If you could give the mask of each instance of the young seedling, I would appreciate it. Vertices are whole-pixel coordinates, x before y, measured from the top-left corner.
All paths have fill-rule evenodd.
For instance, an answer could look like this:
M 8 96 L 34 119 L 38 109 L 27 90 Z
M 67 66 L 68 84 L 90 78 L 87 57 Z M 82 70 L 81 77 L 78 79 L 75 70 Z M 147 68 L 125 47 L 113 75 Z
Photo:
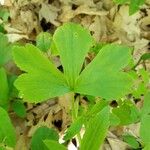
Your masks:
M 63 68 L 63 73 L 59 71 L 49 59 L 36 47 L 28 43 L 26 46 L 15 46 L 13 49 L 13 57 L 15 62 L 19 68 L 25 72 L 19 76 L 15 83 L 16 88 L 20 91 L 20 96 L 23 97 L 24 101 L 35 103 L 38 103 L 54 97 L 63 95 L 70 92 L 72 104 L 72 116 L 74 122 L 77 117 L 74 96 L 75 93 L 90 95 L 103 98 L 107 100 L 118 99 L 124 96 L 130 92 L 132 87 L 133 81 L 130 75 L 122 70 L 128 65 L 131 58 L 131 49 L 125 46 L 114 44 L 110 44 L 103 47 L 102 48 L 92 62 L 88 65 L 82 70 L 83 63 L 86 56 L 93 44 L 93 39 L 89 32 L 85 29 L 79 25 L 72 23 L 66 23 L 55 31 L 53 38 L 53 41 L 57 50 L 58 51 Z M 92 121 L 91 120 L 87 126 L 87 129 L 82 140 L 79 138 L 81 145 L 81 150 L 90 150 L 94 141 L 94 147 L 91 148 L 94 150 L 98 150 L 104 139 L 106 135 L 109 124 L 109 108 L 107 105 L 103 110 L 96 114 Z M 98 127 L 94 129 L 92 122 Z M 46 144 L 50 143 L 57 144 L 52 142 L 45 142 Z M 89 142 L 91 137 L 94 139 Z M 97 134 L 95 142 L 95 135 L 93 134 Z

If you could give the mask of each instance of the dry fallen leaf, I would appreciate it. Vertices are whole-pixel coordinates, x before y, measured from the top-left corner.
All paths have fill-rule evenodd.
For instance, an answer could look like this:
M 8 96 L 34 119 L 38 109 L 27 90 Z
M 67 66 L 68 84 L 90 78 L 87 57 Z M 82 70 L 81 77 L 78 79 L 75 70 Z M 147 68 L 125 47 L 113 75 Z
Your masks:
M 42 18 L 45 18 L 46 22 L 49 22 L 56 26 L 59 26 L 60 24 L 57 20 L 58 12 L 61 10 L 59 9 L 54 6 L 48 4 L 42 3 L 42 6 L 39 12 L 39 20 L 42 20 Z
M 126 143 L 118 139 L 111 138 L 107 138 L 108 141 L 111 147 L 111 150 L 127 150 L 128 146 Z

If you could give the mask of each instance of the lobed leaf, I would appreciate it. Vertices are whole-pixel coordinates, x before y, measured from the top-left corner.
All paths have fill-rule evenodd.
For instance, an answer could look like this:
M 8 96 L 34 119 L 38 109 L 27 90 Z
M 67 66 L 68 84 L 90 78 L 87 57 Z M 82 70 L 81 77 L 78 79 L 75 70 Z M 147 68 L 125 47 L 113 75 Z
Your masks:
M 54 44 L 60 55 L 60 57 L 64 70 L 64 74 L 57 70 L 54 66 L 43 54 L 39 49 L 28 43 L 25 47 L 14 47 L 13 55 L 16 63 L 22 70 L 26 72 L 22 75 L 16 80 L 15 84 L 20 93 L 26 100 L 30 100 L 30 102 L 40 102 L 49 98 L 59 96 L 71 91 L 87 95 L 98 96 L 107 99 L 116 99 L 122 97 L 130 91 L 132 84 L 132 79 L 127 73 L 123 72 L 123 68 L 128 64 L 131 57 L 131 50 L 127 47 L 119 45 L 114 44 L 108 45 L 103 47 L 92 62 L 81 72 L 82 64 L 83 66 L 84 59 L 93 42 L 92 36 L 88 32 L 88 31 L 80 26 L 73 23 L 67 23 L 57 29 L 53 37 Z
M 59 96 L 64 94 L 69 91 L 69 88 L 67 87 L 65 79 L 62 73 L 54 67 L 54 66 L 39 50 L 39 49 L 32 45 L 28 44 L 27 43 L 26 47 L 14 47 L 13 54 L 14 59 L 17 65 L 23 70 L 28 73 L 26 73 L 22 74 L 15 82 L 15 86 L 21 91 L 21 95 L 26 99 L 24 100 L 30 100 L 30 102 L 40 102 L 49 98 Z
M 99 96 L 104 98 L 107 99 L 116 99 L 121 97 L 128 93 L 131 89 L 132 85 L 133 82 L 131 77 L 126 73 L 121 70 L 128 64 L 130 59 L 131 59 L 131 51 L 128 47 L 114 44 L 112 44 L 104 47 L 103 47 L 95 58 L 83 71 L 77 80 L 75 91 L 78 93 L 87 94 L 95 96 Z
M 63 66 L 65 76 L 67 77 L 68 83 L 72 88 L 74 88 L 75 82 L 80 72 L 86 55 L 93 43 L 93 41 L 92 37 L 88 31 L 79 25 L 72 23 L 67 23 L 57 29 L 53 37 L 54 42 L 57 49 L 60 55 L 61 62 Z

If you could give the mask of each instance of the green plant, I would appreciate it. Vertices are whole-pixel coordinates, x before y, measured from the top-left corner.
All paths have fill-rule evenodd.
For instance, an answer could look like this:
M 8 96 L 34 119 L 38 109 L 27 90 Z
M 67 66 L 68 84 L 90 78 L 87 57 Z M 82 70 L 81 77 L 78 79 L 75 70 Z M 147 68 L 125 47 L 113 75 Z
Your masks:
M 36 46 L 42 51 L 46 52 L 50 49 L 52 42 L 52 38 L 51 34 L 50 34 L 46 32 L 42 32 L 37 36 L 36 41 Z
M 150 147 L 150 111 L 149 109 L 150 103 L 149 99 L 150 101 L 150 92 L 148 92 L 145 96 L 144 102 L 143 106 L 141 110 L 141 119 L 140 134 L 141 137 L 144 147 L 145 145 L 144 150 L 148 150 Z
M 9 43 L 7 38 L 5 34 L 0 33 L 0 119 L 0 149 L 4 150 L 7 149 L 14 147 L 15 147 L 16 141 L 16 135 L 15 130 L 12 124 L 7 111 L 11 108 L 11 105 L 13 105 L 12 109 L 19 115 L 17 116 L 24 117 L 25 115 L 25 108 L 22 102 L 17 99 L 18 92 L 17 91 L 13 84 L 17 76 L 9 73 L 6 66 L 9 61 L 12 61 L 12 57 L 11 53 L 12 48 L 12 44 Z
M 142 6 L 145 2 L 145 0 L 114 0 L 114 2 L 116 2 L 118 4 L 124 4 L 129 3 L 129 14 L 132 15 L 138 11 L 141 5 Z
M 0 149 L 5 149 L 5 147 L 6 145 L 10 147 L 15 147 L 16 141 L 16 135 L 15 130 L 6 111 L 5 109 L 4 111 L 4 109 L 0 107 L 0 118 L 1 116 L 0 123 Z
M 48 149 L 44 143 L 44 140 L 48 139 L 50 140 L 57 141 L 59 140 L 59 136 L 58 134 L 55 130 L 45 127 L 41 127 L 37 129 L 33 136 L 31 140 L 31 150 L 42 150 L 40 149 L 44 150 L 48 150 Z M 38 144 L 37 142 L 38 140 Z
M 6 22 L 8 21 L 10 15 L 8 9 L 2 7 L 2 9 L 0 5 L 0 7 L 0 20 L 1 18 L 0 27 L 0 32 L 4 33 L 5 31 L 5 27 L 4 27 Z
M 120 98 L 131 91 L 132 82 L 132 78 L 126 73 L 121 70 L 130 62 L 131 56 L 131 51 L 128 47 L 114 44 L 108 45 L 102 48 L 99 53 L 93 61 L 81 72 L 81 68 L 85 57 L 93 42 L 92 38 L 88 32 L 84 29 L 78 25 L 72 24 L 74 23 L 70 23 L 62 26 L 63 27 L 58 28 L 53 37 L 56 46 L 59 52 L 64 71 L 64 73 L 62 73 L 53 65 L 51 61 L 46 58 L 39 49 L 32 45 L 28 44 L 24 47 L 15 46 L 13 52 L 14 59 L 18 67 L 19 67 L 27 73 L 22 74 L 16 81 L 15 86 L 21 91 L 20 95 L 26 100 L 33 102 L 40 102 L 49 98 L 62 95 L 68 92 L 80 93 L 85 94 L 102 97 L 109 100 L 113 99 Z
M 76 134 L 78 135 L 78 138 L 81 145 L 81 150 L 90 149 L 97 150 L 102 143 L 106 135 L 108 128 L 110 124 L 109 118 L 110 112 L 109 105 L 97 104 L 86 117 L 87 119 L 82 119 L 78 122 L 78 111 L 75 105 L 74 93 L 78 93 L 100 97 L 109 101 L 113 99 L 119 99 L 123 97 L 127 94 L 132 91 L 131 89 L 133 82 L 132 77 L 127 73 L 122 70 L 128 65 L 128 64 L 131 59 L 131 49 L 125 46 L 114 44 L 107 45 L 101 48 L 99 52 L 92 62 L 88 65 L 81 71 L 85 57 L 92 46 L 94 42 L 92 37 L 87 30 L 83 28 L 79 25 L 72 23 L 67 23 L 57 29 L 54 34 L 53 39 L 54 44 L 60 56 L 60 58 L 63 68 L 63 73 L 58 70 L 48 58 L 36 47 L 28 43 L 26 46 L 15 46 L 13 49 L 13 56 L 14 60 L 19 68 L 26 73 L 21 74 L 15 82 L 15 85 L 20 92 L 20 97 L 23 97 L 24 101 L 36 103 L 58 96 L 60 96 L 66 93 L 70 93 L 71 97 L 72 105 L 72 120 L 75 125 L 69 130 L 67 134 L 73 134 L 69 137 L 65 136 L 66 139 L 70 138 Z M 86 131 L 82 140 L 79 131 L 83 124 L 86 126 Z M 94 133 L 93 121 L 97 127 Z M 91 137 L 94 139 L 89 142 Z M 97 132 L 97 137 L 94 136 Z M 46 142 L 47 144 L 52 142 Z M 93 114 L 95 116 L 92 118 Z

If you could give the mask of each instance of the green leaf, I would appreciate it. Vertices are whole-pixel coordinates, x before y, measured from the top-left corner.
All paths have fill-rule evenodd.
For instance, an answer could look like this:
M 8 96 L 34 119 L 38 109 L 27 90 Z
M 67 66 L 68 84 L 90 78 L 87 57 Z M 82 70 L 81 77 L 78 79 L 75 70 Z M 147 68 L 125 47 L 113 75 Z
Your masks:
M 95 52 L 93 53 L 98 54 L 102 47 L 106 46 L 108 43 L 95 43 L 95 44 L 90 50 L 90 52 Z
M 9 96 L 11 100 L 12 100 L 17 97 L 18 97 L 18 90 L 15 88 L 14 83 L 17 78 L 17 75 L 8 75 L 8 79 L 9 89 Z
M 55 56 L 59 55 L 58 51 L 54 42 L 55 41 L 52 41 L 50 49 L 51 54 L 54 56 Z
M 140 6 L 144 4 L 145 0 L 130 0 L 129 13 L 131 15 L 138 11 Z
M 130 59 L 131 59 L 131 51 L 128 47 L 114 44 L 112 44 L 103 47 L 95 58 L 83 71 L 79 77 L 77 81 L 75 91 L 78 93 L 87 94 L 95 96 L 99 96 L 108 99 L 116 99 L 121 97 L 130 92 L 132 85 L 133 81 L 131 77 L 126 73 L 121 70 L 128 64 Z
M 87 112 L 87 116 L 92 116 L 92 117 L 96 115 L 98 113 L 105 107 L 109 104 L 109 102 L 105 100 L 100 100 L 91 108 L 92 109 Z
M 3 145 L 1 146 L 0 144 L 0 150 L 6 150 L 6 149 Z
M 8 40 L 6 36 L 4 34 L 0 33 L 0 66 L 1 66 L 7 63 L 11 58 L 11 46 L 8 42 Z
M 82 117 L 80 117 L 76 119 L 67 130 L 65 135 L 64 138 L 65 142 L 66 141 L 70 139 L 76 135 L 76 134 L 80 132 L 80 128 L 81 129 L 84 122 L 84 118 Z
M 59 137 L 56 131 L 50 128 L 45 127 L 41 127 L 37 129 L 34 134 L 31 140 L 31 150 L 48 150 L 48 149 L 45 145 L 43 141 L 44 140 L 48 139 L 57 141 L 59 138 Z
M 32 102 L 40 102 L 49 98 L 50 98 L 62 95 L 67 92 L 70 91 L 66 84 L 65 78 L 61 72 L 55 68 L 53 64 L 39 51 L 39 49 L 32 45 L 28 44 L 24 47 L 15 46 L 13 50 L 13 56 L 16 63 L 23 71 L 28 72 L 23 74 L 15 81 L 15 85 L 19 91 L 21 91 L 20 95 L 22 95 L 24 99 L 29 101 Z
M 9 9 L 1 8 L 0 9 L 0 17 L 2 20 L 6 22 L 6 20 L 7 22 L 10 15 L 9 11 L 7 10 Z
M 8 109 L 9 99 L 9 89 L 8 85 L 7 76 L 6 72 L 4 68 L 0 68 L 0 106 L 4 107 L 4 108 Z
M 140 59 L 145 60 L 143 61 L 148 60 L 150 59 L 150 53 L 146 53 L 142 55 Z
M 143 150 L 150 150 L 150 143 L 148 143 L 144 148 Z
M 144 82 L 140 82 L 142 83 L 139 83 L 138 87 L 134 90 L 136 91 L 132 91 L 134 92 L 132 93 L 135 98 L 140 98 L 142 96 L 140 95 L 145 95 L 147 91 L 147 90 L 146 86 Z
M 117 117 L 118 116 L 113 113 L 111 113 L 110 116 L 110 126 L 118 126 L 120 123 L 120 119 Z
M 81 142 L 81 145 L 80 150 L 99 150 L 100 147 L 104 140 L 107 133 L 107 132 L 109 125 L 109 107 L 107 107 L 105 108 L 96 115 L 90 120 L 89 121 L 89 122 L 86 129 L 85 133 Z
M 0 24 L 0 31 L 1 33 L 5 33 L 5 31 L 4 24 Z
M 0 107 L 0 143 L 3 143 L 10 147 L 15 147 L 16 141 L 16 135 L 15 130 L 7 113 L 4 109 Z
M 141 115 L 143 116 L 149 114 L 150 114 L 150 92 L 149 92 L 145 95 L 144 99 L 144 103 L 143 106 L 141 110 Z
M 19 101 L 21 100 L 17 100 L 13 102 L 12 107 L 13 110 L 19 117 L 24 118 L 26 115 L 26 109 L 23 103 L 24 102 Z
M 135 105 L 131 103 L 126 102 L 124 103 L 120 106 L 116 108 L 115 107 L 112 111 L 120 120 L 120 125 L 127 125 L 135 122 L 138 121 L 138 118 L 139 120 L 140 116 L 139 112 Z
M 96 96 L 100 96 L 107 99 L 115 99 L 119 98 L 123 96 L 129 92 L 132 86 L 132 79 L 127 73 L 123 72 L 123 68 L 128 64 L 131 59 L 131 50 L 127 47 L 113 44 L 103 47 L 100 51 L 96 57 L 84 70 L 79 76 L 86 55 L 91 46 L 92 46 L 93 40 L 89 32 L 80 26 L 73 23 L 67 23 L 57 29 L 54 35 L 53 40 L 56 47 L 60 55 L 60 57 L 64 70 L 64 75 L 54 67 L 52 63 L 35 47 L 32 45 L 26 45 L 26 47 L 20 47 L 16 46 L 13 51 L 14 59 L 18 67 L 27 72 L 22 75 L 16 80 L 15 84 L 21 95 L 25 100 L 29 100 L 31 102 L 40 102 L 49 98 L 59 96 L 71 91 L 87 95 Z
M 148 84 L 150 79 L 150 75 L 149 71 L 144 69 L 145 68 L 143 68 L 139 70 L 139 73 L 142 79 L 145 84 Z
M 127 144 L 128 142 L 128 146 L 129 144 L 132 148 L 137 149 L 140 147 L 139 143 L 135 137 L 129 134 L 125 134 L 127 135 L 123 135 L 123 139 Z
M 75 82 L 80 72 L 86 55 L 93 43 L 93 41 L 92 37 L 88 31 L 79 25 L 72 23 L 67 23 L 57 29 L 53 37 L 54 42 L 57 49 L 60 55 L 61 62 L 63 66 L 65 76 L 67 77 L 68 83 L 71 87 L 72 88 L 74 88 Z
M 51 140 L 44 140 L 44 144 L 47 146 L 48 150 L 66 150 L 68 149 L 64 146 L 55 141 Z
M 140 130 L 140 136 L 145 145 L 149 143 L 150 143 L 150 115 L 148 114 L 144 114 L 146 115 L 142 116 Z
M 36 41 L 36 46 L 42 51 L 46 52 L 50 49 L 52 41 L 52 37 L 51 34 L 50 34 L 47 32 L 42 32 L 37 36 Z

